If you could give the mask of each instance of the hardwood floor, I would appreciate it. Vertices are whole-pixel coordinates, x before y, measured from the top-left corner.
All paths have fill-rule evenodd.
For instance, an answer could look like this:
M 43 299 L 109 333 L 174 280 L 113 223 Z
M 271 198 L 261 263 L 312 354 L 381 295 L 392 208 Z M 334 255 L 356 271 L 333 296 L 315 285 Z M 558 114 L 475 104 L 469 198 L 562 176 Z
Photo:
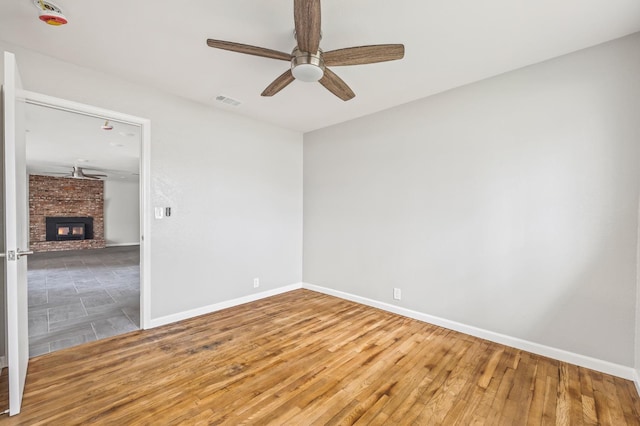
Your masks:
M 569 424 L 640 425 L 640 398 L 631 382 L 332 297 L 305 290 L 295 291 L 156 329 L 129 333 L 31 359 L 21 414 L 14 417 L 0 416 L 0 424 L 117 424 L 272 424 L 277 425 L 354 424 L 364 425 L 497 424 Z
M 8 368 L 1 368 L 0 375 L 0 413 L 5 411 L 9 409 L 8 389 L 9 385 L 8 380 Z

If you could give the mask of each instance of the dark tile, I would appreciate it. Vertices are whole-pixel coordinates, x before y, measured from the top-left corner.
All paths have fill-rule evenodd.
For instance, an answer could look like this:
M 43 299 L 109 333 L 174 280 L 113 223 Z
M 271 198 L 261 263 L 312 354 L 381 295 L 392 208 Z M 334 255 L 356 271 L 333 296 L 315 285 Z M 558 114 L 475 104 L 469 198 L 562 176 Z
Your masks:
M 85 293 L 92 292 L 103 289 L 103 286 L 96 280 L 86 280 L 82 282 L 76 282 L 74 285 L 76 289 L 79 294 Z
M 73 303 L 73 304 L 58 306 L 59 307 L 49 308 L 49 323 L 53 324 L 57 322 L 64 321 L 71 319 L 76 318 L 87 316 L 87 314 L 81 302 Z
M 48 295 L 48 303 L 49 307 L 53 307 L 72 304 L 80 302 L 80 295 L 76 293 L 74 294 L 62 295 L 54 293 L 53 295 L 49 290 Z
M 121 284 L 123 280 L 114 274 L 113 275 L 106 277 L 108 276 L 96 276 L 96 279 L 104 286 L 116 286 Z
M 111 316 L 119 314 L 122 310 L 124 304 L 119 302 L 114 302 L 116 303 L 104 305 L 92 307 L 87 307 L 86 309 L 90 318 L 105 317 L 105 318 Z
M 69 303 L 74 300 L 79 300 L 78 292 L 76 290 L 75 286 L 71 285 L 65 285 L 64 287 L 54 288 L 47 288 L 48 303 L 53 303 L 57 304 L 64 303 Z
M 29 346 L 29 357 L 35 357 L 37 356 L 46 354 L 50 352 L 50 350 L 49 343 L 44 343 L 42 344 L 35 345 L 33 346 Z
M 60 285 L 55 287 L 51 287 L 47 288 L 49 296 L 61 296 L 76 295 L 77 293 L 74 283 L 65 283 L 64 285 Z
M 90 308 L 107 305 L 114 304 L 117 302 L 105 291 L 101 294 L 92 294 L 88 295 L 82 294 L 81 297 L 82 302 L 86 308 Z
M 34 280 L 28 279 L 28 291 L 35 290 L 45 290 L 47 289 L 45 280 L 44 279 L 40 281 L 41 280 Z
M 55 286 L 47 286 L 48 291 L 49 289 L 50 294 L 61 295 L 61 296 L 71 294 L 75 294 L 76 292 L 76 288 L 73 282 L 66 282 L 63 284 L 59 284 Z
M 140 310 L 139 305 L 135 306 L 128 306 L 122 307 L 122 310 L 129 319 L 139 328 L 140 326 Z
M 84 250 L 61 252 L 37 253 L 29 258 L 29 294 L 31 305 L 29 309 L 31 356 L 94 340 L 99 335 L 103 337 L 139 329 L 139 309 L 140 288 L 139 247 L 118 247 L 95 250 Z M 43 298 L 45 288 L 47 299 Z M 31 335 L 34 331 L 38 335 Z
M 48 325 L 48 315 L 46 311 L 38 311 L 36 312 L 30 312 L 28 316 L 28 333 L 29 337 L 34 336 L 46 334 L 49 330 Z
M 104 309 L 101 311 L 97 311 L 89 312 L 88 315 L 69 319 L 62 321 L 49 324 L 49 335 L 77 332 L 84 329 L 86 326 L 91 324 L 91 322 L 119 315 L 122 311 L 118 306 L 110 309 Z
M 117 301 L 138 301 L 140 296 L 140 290 L 128 287 L 114 287 L 112 288 L 106 288 L 106 291 Z
M 50 342 L 50 350 L 54 351 L 67 348 L 89 342 L 97 340 L 94 330 L 87 330 L 80 334 L 63 337 L 56 340 Z
M 36 289 L 28 288 L 28 306 L 36 306 L 46 304 L 48 301 L 47 294 L 47 290 L 43 288 L 41 289 Z
M 29 284 L 40 284 L 44 285 L 46 282 L 46 272 L 36 273 L 29 271 L 27 277 Z
M 51 273 L 46 275 L 45 279 L 47 286 L 56 286 L 72 282 L 71 276 L 66 272 L 62 273 Z
M 87 277 L 87 276 L 91 276 L 91 273 L 89 269 L 85 267 L 82 268 L 71 270 L 69 276 L 75 281 L 79 279 L 83 279 Z
M 123 314 L 102 320 L 92 322 L 93 327 L 98 339 L 101 339 L 128 332 L 138 330 L 138 328 L 127 316 Z

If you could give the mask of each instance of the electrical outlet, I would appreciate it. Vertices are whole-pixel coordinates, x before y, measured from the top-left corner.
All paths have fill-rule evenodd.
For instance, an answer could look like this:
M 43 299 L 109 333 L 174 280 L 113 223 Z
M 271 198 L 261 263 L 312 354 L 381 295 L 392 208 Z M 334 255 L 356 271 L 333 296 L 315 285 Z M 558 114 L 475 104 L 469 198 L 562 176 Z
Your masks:
M 401 289 L 399 288 L 394 288 L 393 291 L 393 298 L 396 300 L 401 300 Z
M 254 288 L 258 288 L 260 284 L 259 282 L 259 278 L 254 278 L 253 282 L 253 286 Z

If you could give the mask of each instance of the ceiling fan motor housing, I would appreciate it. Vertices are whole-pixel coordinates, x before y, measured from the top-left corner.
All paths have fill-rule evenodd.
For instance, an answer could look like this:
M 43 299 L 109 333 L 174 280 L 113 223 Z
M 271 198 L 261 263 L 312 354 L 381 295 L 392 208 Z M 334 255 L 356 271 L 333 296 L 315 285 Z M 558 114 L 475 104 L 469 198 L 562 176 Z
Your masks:
M 317 53 L 313 54 L 301 51 L 297 47 L 292 51 L 291 68 L 293 76 L 298 80 L 306 82 L 316 82 L 323 78 L 325 66 L 322 57 L 322 51 L 319 49 Z

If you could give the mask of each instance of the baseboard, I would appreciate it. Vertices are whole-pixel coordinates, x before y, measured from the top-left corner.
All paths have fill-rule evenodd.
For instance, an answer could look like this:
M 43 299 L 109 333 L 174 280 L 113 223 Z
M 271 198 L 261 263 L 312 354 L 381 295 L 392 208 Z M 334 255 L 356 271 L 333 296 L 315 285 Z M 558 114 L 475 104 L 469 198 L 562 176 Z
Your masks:
M 7 367 L 6 358 L 6 356 L 0 356 L 0 370 L 6 367 Z
M 540 355 L 626 379 L 635 381 L 640 393 L 640 380 L 638 380 L 638 372 L 632 368 L 559 349 L 498 333 L 423 313 L 344 292 L 307 283 L 301 283 L 303 288 L 359 303 L 432 324 L 480 338 Z
M 151 328 L 157 327 L 247 303 L 298 289 L 303 288 L 351 301 L 439 326 L 487 340 L 586 368 L 634 381 L 640 395 L 640 376 L 638 371 L 632 368 L 560 349 L 551 347 L 483 329 L 390 304 L 340 291 L 307 283 L 297 283 L 210 305 L 149 320 Z M 4 357 L 0 357 L 1 363 Z
M 284 293 L 302 288 L 302 282 L 290 285 L 281 287 L 261 292 L 238 298 L 229 300 L 174 314 L 153 319 L 150 320 L 150 328 L 152 328 L 203 315 L 218 311 L 224 309 L 255 301 L 268 297 Z
M 105 247 L 115 247 L 134 246 L 139 246 L 140 244 L 140 242 L 133 242 L 129 243 L 106 243 Z

